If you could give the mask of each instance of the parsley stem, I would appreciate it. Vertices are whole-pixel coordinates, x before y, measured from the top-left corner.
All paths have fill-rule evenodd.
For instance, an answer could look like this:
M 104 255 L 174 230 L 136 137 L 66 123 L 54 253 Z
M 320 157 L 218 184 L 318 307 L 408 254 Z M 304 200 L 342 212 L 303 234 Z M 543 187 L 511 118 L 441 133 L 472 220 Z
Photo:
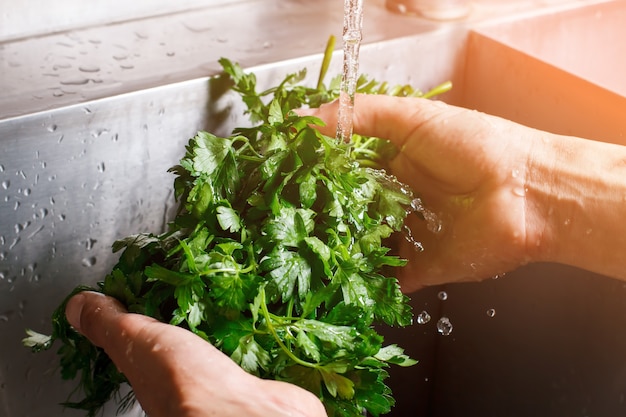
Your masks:
M 230 268 L 218 268 L 205 270 L 198 272 L 198 275 L 203 276 L 215 274 L 220 273 L 231 273 L 236 274 L 247 273 L 254 269 L 254 265 L 250 265 L 247 267 L 242 269 Z
M 358 162 L 361 167 L 371 168 L 376 169 L 381 169 L 381 165 L 378 163 L 369 159 L 357 159 Z
M 381 157 L 380 156 L 377 152 L 370 149 L 364 148 L 356 148 L 353 150 L 353 154 L 357 154 L 366 155 L 370 157 L 375 160 L 379 159 Z
M 265 288 L 261 288 L 260 292 L 261 298 L 261 311 L 266 321 L 268 329 L 275 340 L 280 347 L 287 355 L 293 361 L 297 364 L 307 367 L 313 368 L 317 368 L 320 366 L 315 363 L 311 363 L 303 360 L 294 355 L 285 345 L 278 335 L 274 327 L 271 322 L 271 319 L 269 311 L 267 307 L 265 293 Z

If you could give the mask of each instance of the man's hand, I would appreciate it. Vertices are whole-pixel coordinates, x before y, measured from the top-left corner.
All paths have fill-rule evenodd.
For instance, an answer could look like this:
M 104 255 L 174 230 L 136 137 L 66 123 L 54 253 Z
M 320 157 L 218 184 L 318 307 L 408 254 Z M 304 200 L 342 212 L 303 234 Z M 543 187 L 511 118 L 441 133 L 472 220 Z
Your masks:
M 388 139 L 400 149 L 400 153 L 391 163 L 392 173 L 418 193 L 427 208 L 439 216 L 443 227 L 441 232 L 434 234 L 426 229 L 426 223 L 415 216 L 408 218 L 407 223 L 416 239 L 422 242 L 425 249 L 420 255 L 409 242 L 402 246 L 400 255 L 410 260 L 399 277 L 404 291 L 409 292 L 424 286 L 458 281 L 479 280 L 509 271 L 531 260 L 530 256 L 539 236 L 529 225 L 529 209 L 527 205 L 526 190 L 529 162 L 534 143 L 540 138 L 541 132 L 499 118 L 425 99 L 403 98 L 379 95 L 358 95 L 355 100 L 354 117 L 354 133 Z M 322 119 L 328 124 L 320 130 L 327 135 L 334 135 L 338 110 L 336 102 L 314 110 L 299 111 Z
M 311 393 L 288 383 L 260 379 L 245 372 L 227 356 L 199 337 L 184 329 L 159 322 L 147 316 L 128 313 L 120 303 L 114 299 L 95 292 L 82 292 L 70 299 L 66 309 L 66 315 L 71 325 L 96 345 L 102 347 L 130 382 L 138 400 L 147 414 L 152 417 L 201 417 L 208 416 L 233 417 L 250 416 L 267 417 L 271 416 L 314 417 L 327 416 L 320 401 Z

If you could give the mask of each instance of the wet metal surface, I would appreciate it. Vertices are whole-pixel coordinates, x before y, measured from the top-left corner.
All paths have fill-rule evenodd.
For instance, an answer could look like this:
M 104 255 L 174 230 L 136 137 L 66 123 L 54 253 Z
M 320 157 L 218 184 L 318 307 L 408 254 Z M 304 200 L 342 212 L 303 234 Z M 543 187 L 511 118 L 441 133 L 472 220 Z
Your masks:
M 232 127 L 245 124 L 241 104 L 225 91 L 224 83 L 213 77 L 220 70 L 216 60 L 223 56 L 240 62 L 258 75 L 260 89 L 272 86 L 286 74 L 307 67 L 311 84 L 316 80 L 321 55 L 328 36 L 341 33 L 342 5 L 334 0 L 261 0 L 241 1 L 167 15 L 0 43 L 0 284 L 0 417 L 83 416 L 59 407 L 75 384 L 60 382 L 55 351 L 34 355 L 20 345 L 26 327 L 49 333 L 51 312 L 77 283 L 90 284 L 102 279 L 117 259 L 110 249 L 114 240 L 136 232 L 162 232 L 175 207 L 171 192 L 173 177 L 166 171 L 181 158 L 187 140 L 200 128 L 226 135 Z M 447 289 L 448 300 L 439 300 L 437 287 L 413 295 L 416 313 L 427 309 L 432 318 L 428 324 L 406 331 L 390 330 L 389 341 L 396 340 L 421 361 L 419 367 L 401 371 L 394 386 L 401 397 L 393 416 L 436 415 L 435 410 L 448 410 L 447 416 L 463 415 L 463 407 L 487 415 L 489 410 L 506 410 L 506 401 L 525 403 L 511 394 L 534 377 L 538 378 L 532 403 L 556 409 L 554 414 L 538 412 L 530 415 L 574 415 L 570 410 L 601 401 L 618 410 L 624 373 L 621 361 L 611 368 L 626 341 L 614 335 L 615 326 L 626 326 L 626 314 L 619 308 L 624 289 L 620 283 L 602 281 L 594 299 L 608 308 L 593 310 L 592 304 L 578 305 L 596 280 L 586 274 L 552 266 L 527 268 L 496 281 Z M 515 3 L 476 2 L 468 22 L 438 23 L 387 12 L 382 0 L 366 2 L 360 71 L 380 80 L 414 85 L 426 89 L 450 79 L 456 86 L 444 99 L 454 103 L 464 102 L 468 82 L 465 71 L 468 32 L 474 24 L 508 13 Z M 592 339 L 580 345 L 597 357 L 603 343 L 613 345 L 604 361 L 576 367 L 587 358 L 584 351 L 570 352 L 567 363 L 556 356 L 563 344 L 583 342 L 573 325 L 561 327 L 552 340 L 546 327 L 533 330 L 541 313 L 550 316 L 550 327 L 566 322 L 573 311 L 579 311 L 578 322 Z M 539 288 L 541 282 L 559 274 L 575 276 L 572 289 L 548 285 L 541 297 L 531 303 L 533 323 L 523 321 L 524 305 L 515 295 L 527 287 Z M 526 372 L 547 357 L 559 366 L 545 368 L 563 375 L 532 374 L 501 381 L 507 373 Z M 455 328 L 444 340 L 437 335 L 436 323 L 445 313 Z M 521 342 L 525 349 L 537 348 L 524 363 L 515 346 Z M 551 309 L 537 307 L 551 304 L 549 294 L 570 300 Z M 612 385 L 605 388 L 593 368 L 601 369 Z M 341 60 L 336 56 L 330 74 L 339 74 Z M 557 397 L 569 402 L 569 408 L 548 402 Z M 566 9 L 582 2 L 574 1 L 556 7 Z M 578 394 L 586 389 L 593 400 Z M 492 308 L 498 313 L 492 318 L 486 312 Z M 490 399 L 472 402 L 471 396 Z M 478 392 L 496 387 L 496 393 Z M 114 416 L 114 410 L 107 410 L 105 417 Z

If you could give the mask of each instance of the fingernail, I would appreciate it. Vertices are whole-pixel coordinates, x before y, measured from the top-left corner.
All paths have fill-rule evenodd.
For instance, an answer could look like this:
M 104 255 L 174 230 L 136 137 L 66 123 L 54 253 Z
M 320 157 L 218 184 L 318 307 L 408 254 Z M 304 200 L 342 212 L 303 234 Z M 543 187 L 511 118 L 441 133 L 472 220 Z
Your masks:
M 67 302 L 65 312 L 66 317 L 71 326 L 78 331 L 80 331 L 80 319 L 85 300 L 83 293 L 79 293 L 75 295 Z
M 95 295 L 104 297 L 105 296 L 101 293 L 89 291 L 85 291 L 77 294 L 72 297 L 67 303 L 65 311 L 66 317 L 71 326 L 76 330 L 80 332 L 82 328 L 80 328 L 82 312 L 86 302 L 87 302 L 88 296 Z

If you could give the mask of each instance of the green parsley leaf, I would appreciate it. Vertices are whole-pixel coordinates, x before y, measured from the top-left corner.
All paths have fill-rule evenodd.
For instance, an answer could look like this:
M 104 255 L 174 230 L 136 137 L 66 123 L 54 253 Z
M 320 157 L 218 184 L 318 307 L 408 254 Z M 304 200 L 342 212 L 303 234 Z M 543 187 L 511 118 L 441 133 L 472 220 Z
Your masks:
M 220 59 L 225 79 L 241 97 L 252 125 L 236 128 L 228 138 L 201 131 L 189 140 L 179 164 L 168 170 L 175 175 L 173 187 L 180 209 L 164 234 L 134 234 L 113 244 L 113 250 L 121 253 L 117 264 L 95 290 L 119 299 L 129 310 L 189 329 L 231 357 L 243 369 L 262 378 L 286 381 L 307 389 L 320 398 L 330 416 L 376 416 L 389 412 L 395 402 L 385 381 L 389 365 L 410 366 L 416 362 L 395 345 L 383 346 L 384 340 L 374 327 L 382 323 L 404 326 L 412 323 L 412 310 L 396 279 L 384 274 L 407 262 L 391 254 L 386 242 L 391 235 L 402 230 L 414 192 L 384 171 L 386 162 L 398 152 L 388 141 L 354 135 L 350 144 L 323 135 L 315 128 L 324 122 L 314 117 L 299 117 L 292 109 L 314 107 L 338 98 L 340 77 L 334 77 L 326 87 L 323 82 L 333 48 L 330 39 L 316 88 L 301 85 L 307 70 L 287 75 L 279 85 L 257 93 L 256 76 L 227 59 Z M 119 396 L 126 379 L 105 353 L 71 328 L 64 315 L 66 301 L 75 293 L 92 288 L 77 287 L 52 314 L 53 333 L 48 337 L 28 329 L 23 344 L 36 351 L 50 348 L 57 341 L 61 343 L 59 351 L 61 378 L 78 380 L 80 400 L 67 399 L 65 406 L 84 410 L 91 417 L 95 417 L 110 399 L 120 398 L 120 411 L 132 404 L 133 395 Z M 361 76 L 356 84 L 358 93 L 429 96 L 410 86 L 391 86 Z

